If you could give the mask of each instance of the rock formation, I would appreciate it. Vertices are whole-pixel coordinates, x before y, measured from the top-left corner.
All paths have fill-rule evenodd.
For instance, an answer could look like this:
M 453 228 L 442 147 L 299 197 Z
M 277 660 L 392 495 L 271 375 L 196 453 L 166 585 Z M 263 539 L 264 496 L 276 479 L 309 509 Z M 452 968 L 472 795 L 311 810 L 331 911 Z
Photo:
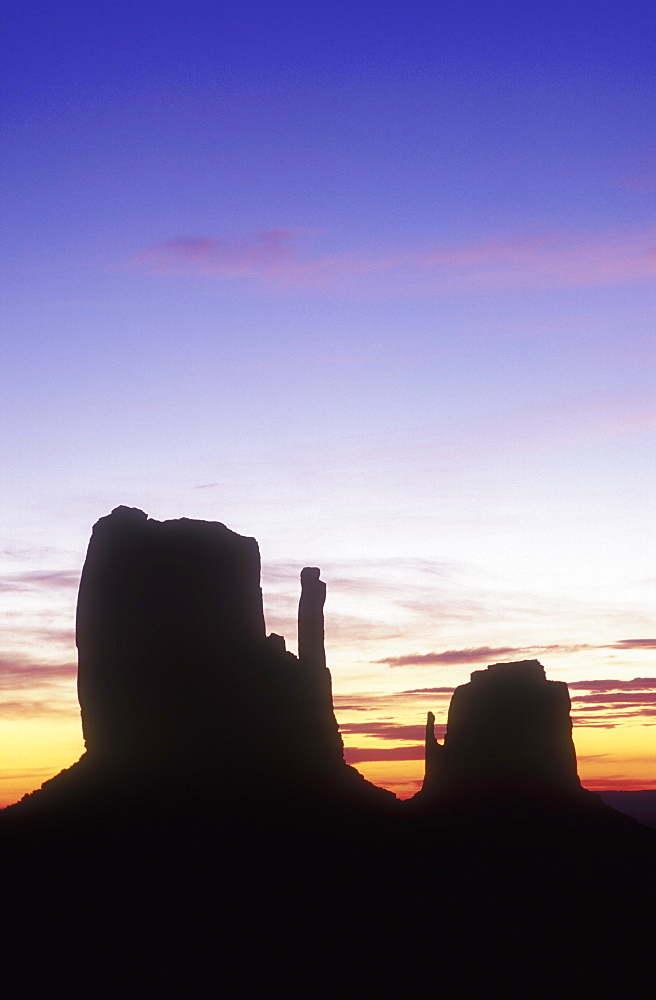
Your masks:
M 320 569 L 306 566 L 301 572 L 301 582 L 302 590 L 298 613 L 298 642 L 299 660 L 316 669 L 326 668 L 324 624 L 323 610 L 326 596 L 326 584 L 320 580 Z
M 33 793 L 31 806 L 76 799 L 80 808 L 137 815 L 168 814 L 267 816 L 335 806 L 336 802 L 396 802 L 394 795 L 370 784 L 343 761 L 343 745 L 333 710 L 330 674 L 326 666 L 323 615 L 326 588 L 316 567 L 302 570 L 299 612 L 299 658 L 286 650 L 283 636 L 266 636 L 260 582 L 260 558 L 256 539 L 241 536 L 219 523 L 185 519 L 157 522 L 138 509 L 119 507 L 95 524 L 81 579 L 77 611 L 78 687 L 86 752 L 80 762 L 44 786 L 45 795 Z
M 21 979 L 52 991 L 54 971 L 70 968 L 86 986 L 101 977 L 116 991 L 140 982 L 187 995 L 214 984 L 230 994 L 259 991 L 298 995 L 344 992 L 345 974 L 352 990 L 387 997 L 433 990 L 436 980 L 458 995 L 484 992 L 497 982 L 513 996 L 539 992 L 551 970 L 550 991 L 563 990 L 563 955 L 585 962 L 581 988 L 590 992 L 589 956 L 600 955 L 604 989 L 608 986 L 608 955 L 620 955 L 621 994 L 643 995 L 626 981 L 638 953 L 650 958 L 653 930 L 643 931 L 644 900 L 654 894 L 654 835 L 578 788 L 566 685 L 547 681 L 538 661 L 492 665 L 454 692 L 444 747 L 435 742 L 432 717 L 427 725 L 427 770 L 424 791 L 403 806 L 344 763 L 323 642 L 325 586 L 316 567 L 302 570 L 298 658 L 287 651 L 283 637 L 264 632 L 258 545 L 219 524 L 185 519 L 158 523 L 137 510 L 118 508 L 95 526 L 82 578 L 78 606 L 79 688 L 86 749 L 82 759 L 1 816 L 6 924 L 3 945 Z
M 543 667 L 536 659 L 506 663 L 497 663 L 472 673 L 470 682 L 456 688 L 451 701 L 444 744 L 436 743 L 433 730 L 434 716 L 429 714 L 426 738 L 426 774 L 422 793 L 424 797 L 459 796 L 477 800 L 512 798 L 525 800 L 580 792 L 572 733 L 569 693 L 565 682 L 547 681 Z
M 229 734 L 217 726 L 232 723 L 225 710 L 228 700 L 246 695 L 238 664 L 263 652 L 265 636 L 258 547 L 255 539 L 239 536 L 221 524 L 183 519 L 159 523 L 140 511 L 121 506 L 95 524 L 81 579 L 77 610 L 78 690 L 86 748 L 94 757 L 129 758 L 131 762 L 206 751 Z
M 33 817 L 40 822 L 106 830 L 113 824 L 161 821 L 271 825 L 307 830 L 309 824 L 321 836 L 349 830 L 370 839 L 413 835 L 431 814 L 428 826 L 436 836 L 435 815 L 458 817 L 472 830 L 501 803 L 566 816 L 586 797 L 578 782 L 566 684 L 547 680 L 537 660 L 495 664 L 477 672 L 453 694 L 444 746 L 434 739 L 434 718 L 429 714 L 426 736 L 426 778 L 412 806 L 402 808 L 391 793 L 370 784 L 343 760 L 343 746 L 334 713 L 324 642 L 325 585 L 316 566 L 302 569 L 298 624 L 298 658 L 286 650 L 284 637 L 265 634 L 258 544 L 218 523 L 183 519 L 159 522 L 137 509 L 118 507 L 94 526 L 80 585 L 77 617 L 78 685 L 86 752 L 79 761 L 7 811 L 6 823 Z

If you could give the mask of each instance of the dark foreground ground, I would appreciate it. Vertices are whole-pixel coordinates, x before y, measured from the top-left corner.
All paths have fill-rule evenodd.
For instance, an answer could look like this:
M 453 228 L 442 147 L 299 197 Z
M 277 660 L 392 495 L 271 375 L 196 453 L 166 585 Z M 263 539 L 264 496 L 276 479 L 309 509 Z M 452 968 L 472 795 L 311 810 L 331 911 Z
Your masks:
M 654 907 L 656 884 L 656 836 L 621 816 L 618 824 L 554 816 L 484 815 L 480 812 L 426 819 L 405 806 L 391 818 L 276 821 L 164 818 L 79 831 L 33 829 L 3 834 L 6 976 L 30 990 L 73 988 L 88 993 L 151 994 L 154 990 L 197 995 L 240 997 L 263 992 L 293 996 L 409 996 L 420 994 L 535 996 L 582 990 L 586 996 L 645 996 L 653 983 Z
M 656 790 L 622 791 L 611 790 L 598 792 L 602 801 L 614 809 L 627 815 L 647 826 L 656 829 Z

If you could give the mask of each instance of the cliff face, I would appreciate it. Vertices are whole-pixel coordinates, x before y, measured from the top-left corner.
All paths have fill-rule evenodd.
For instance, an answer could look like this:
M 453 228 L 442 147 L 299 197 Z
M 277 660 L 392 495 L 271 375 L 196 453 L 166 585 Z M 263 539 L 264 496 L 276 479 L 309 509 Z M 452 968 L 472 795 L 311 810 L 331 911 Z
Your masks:
M 535 659 L 508 663 L 498 663 L 473 673 L 469 683 L 456 688 L 450 705 L 445 740 L 442 746 L 435 741 L 430 718 L 427 734 L 426 771 L 423 793 L 429 796 L 458 795 L 501 798 L 511 796 L 523 798 L 575 792 L 580 790 L 572 732 L 569 692 L 565 683 L 546 680 L 543 666 Z
M 298 795 L 329 796 L 357 784 L 359 793 L 372 788 L 344 763 L 342 743 L 333 711 L 330 674 L 325 664 L 323 610 L 326 589 L 317 569 L 303 569 L 299 622 L 299 659 L 287 651 L 282 636 L 266 636 L 260 585 L 260 557 L 256 541 L 232 532 L 222 524 L 184 519 L 157 523 L 139 510 L 119 507 L 95 525 L 81 580 L 77 614 L 78 684 L 87 762 L 131 774 L 131 778 L 175 796 L 191 789 L 197 797 L 255 800 Z
M 222 524 L 184 519 L 159 523 L 137 509 L 119 507 L 95 525 L 82 575 L 78 601 L 76 637 L 79 652 L 78 689 L 86 748 L 94 755 L 141 757 L 214 742 L 227 676 L 244 656 L 261 654 L 265 638 L 258 545 L 253 538 L 240 537 Z

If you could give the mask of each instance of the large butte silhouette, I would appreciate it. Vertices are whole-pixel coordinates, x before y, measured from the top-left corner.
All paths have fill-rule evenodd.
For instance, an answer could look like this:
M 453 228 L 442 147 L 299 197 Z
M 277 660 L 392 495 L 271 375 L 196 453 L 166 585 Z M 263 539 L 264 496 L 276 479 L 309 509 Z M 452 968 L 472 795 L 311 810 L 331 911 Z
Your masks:
M 158 522 L 136 508 L 118 507 L 95 524 L 81 578 L 77 609 L 78 685 L 85 753 L 79 762 L 24 800 L 24 811 L 57 825 L 139 820 L 149 817 L 225 816 L 273 821 L 346 810 L 350 813 L 397 804 L 393 794 L 370 784 L 343 760 L 343 745 L 333 711 L 331 681 L 324 650 L 324 605 L 326 588 L 316 567 L 302 569 L 298 620 L 298 657 L 287 651 L 283 636 L 266 634 L 260 578 L 260 556 L 256 539 L 239 535 L 220 523 L 183 519 Z
M 444 744 L 437 744 L 429 716 L 424 787 L 408 804 L 368 782 L 344 762 L 324 648 L 324 586 L 317 568 L 302 569 L 297 657 L 286 650 L 283 637 L 265 634 L 258 544 L 218 523 L 184 519 L 156 522 L 141 511 L 120 506 L 94 526 L 81 581 L 77 614 L 78 688 L 86 750 L 80 760 L 0 815 L 5 865 L 5 914 L 10 916 L 7 946 L 15 967 L 30 969 L 30 982 L 51 988 L 54 968 L 82 968 L 84 986 L 157 988 L 195 995 L 211 984 L 227 995 L 248 997 L 255 989 L 308 997 L 335 991 L 401 997 L 440 983 L 469 996 L 473 989 L 534 996 L 548 984 L 557 989 L 582 952 L 619 956 L 620 986 L 627 991 L 646 924 L 639 913 L 639 896 L 654 886 L 655 835 L 581 788 L 577 774 L 566 685 L 548 680 L 537 660 L 491 665 L 454 691 Z M 589 991 L 595 979 L 586 965 L 580 983 Z

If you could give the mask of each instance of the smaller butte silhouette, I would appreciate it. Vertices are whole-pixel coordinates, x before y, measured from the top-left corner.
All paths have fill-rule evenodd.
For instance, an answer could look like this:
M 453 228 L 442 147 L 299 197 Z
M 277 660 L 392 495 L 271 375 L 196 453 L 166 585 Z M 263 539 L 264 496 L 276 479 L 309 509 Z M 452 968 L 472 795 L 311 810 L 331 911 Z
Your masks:
M 451 699 L 444 745 L 439 744 L 434 735 L 434 715 L 429 712 L 426 737 L 426 773 L 422 794 L 427 798 L 462 796 L 481 800 L 505 798 L 521 799 L 528 803 L 532 799 L 576 794 L 581 791 L 572 733 L 569 692 L 566 683 L 546 680 L 545 669 L 536 659 L 490 664 L 486 669 L 473 671 L 469 683 L 457 687 Z

